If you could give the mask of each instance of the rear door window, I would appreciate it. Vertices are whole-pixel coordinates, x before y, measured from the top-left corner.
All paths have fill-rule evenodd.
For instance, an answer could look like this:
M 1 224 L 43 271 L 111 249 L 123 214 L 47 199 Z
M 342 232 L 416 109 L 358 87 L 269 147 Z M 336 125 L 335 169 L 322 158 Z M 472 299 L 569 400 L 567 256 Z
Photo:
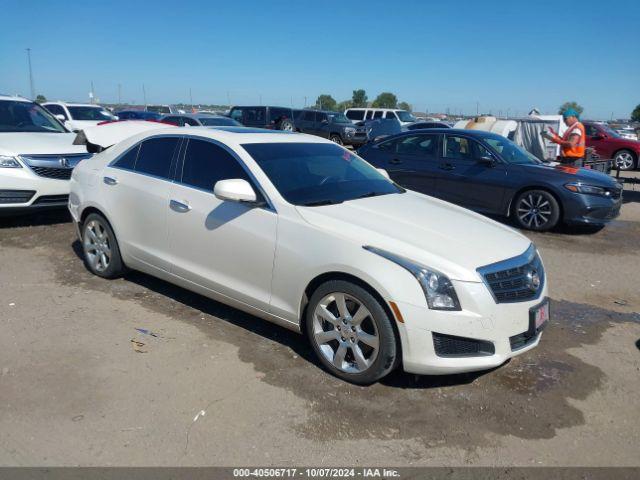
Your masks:
M 276 123 L 285 118 L 292 118 L 291 110 L 286 108 L 272 107 L 270 109 L 270 119 L 272 123 Z
M 350 120 L 361 121 L 365 118 L 364 117 L 365 111 L 361 110 L 348 110 L 346 114 L 346 115 Z
M 375 111 L 373 117 L 374 119 L 378 119 L 383 117 L 383 111 Z
M 180 139 L 177 137 L 159 137 L 143 141 L 140 146 L 140 150 L 135 165 L 135 171 L 169 180 L 171 169 L 172 161 Z
M 220 180 L 235 179 L 244 179 L 251 183 L 249 176 L 244 169 L 234 157 L 225 149 L 211 142 L 194 139 L 189 139 L 185 155 L 182 172 L 181 183 L 213 193 L 214 184 Z
M 115 167 L 124 169 L 128 170 L 132 170 L 135 168 L 135 164 L 137 157 L 140 145 L 138 144 L 123 155 L 118 159 L 116 161 L 113 165 Z
M 432 157 L 437 155 L 437 135 L 413 135 L 409 136 L 403 137 L 396 142 L 396 153 L 400 155 L 411 155 L 427 157 Z
M 391 111 L 387 111 L 386 114 L 385 118 L 390 119 L 397 119 L 397 117 L 395 113 Z

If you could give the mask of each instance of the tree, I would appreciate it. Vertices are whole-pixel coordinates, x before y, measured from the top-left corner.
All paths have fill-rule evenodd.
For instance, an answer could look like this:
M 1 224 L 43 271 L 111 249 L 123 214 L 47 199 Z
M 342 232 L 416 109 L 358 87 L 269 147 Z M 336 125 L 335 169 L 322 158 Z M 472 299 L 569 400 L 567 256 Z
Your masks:
M 580 115 L 581 115 L 584 109 L 577 102 L 573 101 L 569 101 L 564 103 L 559 107 L 558 113 L 561 115 L 568 109 L 570 108 L 575 110 Z
M 398 104 L 398 108 L 403 110 L 410 111 L 408 112 L 412 111 L 411 105 L 406 102 L 403 101 Z
M 633 121 L 640 122 L 640 104 L 638 104 L 635 108 L 631 114 L 631 120 Z
M 316 101 L 315 107 L 322 110 L 335 110 L 337 107 L 337 103 L 335 99 L 331 95 L 327 94 L 321 94 Z
M 40 103 L 39 104 L 47 102 L 47 100 L 45 96 L 40 94 L 36 96 L 36 103 Z
M 352 106 L 355 107 L 366 107 L 368 98 L 364 89 L 353 90 L 352 101 Z
M 350 100 L 344 100 L 346 101 L 339 102 L 336 107 L 336 111 L 340 112 L 344 112 L 347 109 L 352 107 L 354 103 Z
M 392 93 L 388 92 L 384 92 L 379 94 L 373 102 L 372 105 L 375 108 L 396 108 L 397 104 L 397 97 Z

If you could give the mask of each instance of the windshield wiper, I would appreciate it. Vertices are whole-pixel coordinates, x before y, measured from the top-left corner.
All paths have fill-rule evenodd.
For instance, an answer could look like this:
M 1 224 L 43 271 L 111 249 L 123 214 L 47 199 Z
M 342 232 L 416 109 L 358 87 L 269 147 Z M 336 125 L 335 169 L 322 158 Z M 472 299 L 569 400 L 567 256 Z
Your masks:
M 385 194 L 383 192 L 379 192 L 371 191 L 355 197 L 355 199 L 359 199 L 372 197 Z
M 331 205 L 343 203 L 342 201 L 338 201 L 326 199 L 327 200 L 321 200 L 304 203 L 303 206 L 316 206 Z

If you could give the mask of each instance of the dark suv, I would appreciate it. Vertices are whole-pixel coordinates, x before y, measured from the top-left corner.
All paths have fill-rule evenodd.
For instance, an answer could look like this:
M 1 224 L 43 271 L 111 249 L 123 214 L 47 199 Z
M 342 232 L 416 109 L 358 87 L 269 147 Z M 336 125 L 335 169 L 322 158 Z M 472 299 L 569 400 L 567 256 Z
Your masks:
M 235 106 L 230 111 L 229 116 L 233 119 L 248 127 L 262 128 L 289 131 L 294 131 L 293 113 L 292 108 L 272 106 Z
M 298 115 L 295 122 L 295 126 L 297 131 L 327 138 L 341 145 L 351 145 L 355 147 L 359 147 L 367 142 L 367 137 L 366 130 L 362 127 L 357 127 L 342 113 L 329 111 L 311 110 L 302 110 Z

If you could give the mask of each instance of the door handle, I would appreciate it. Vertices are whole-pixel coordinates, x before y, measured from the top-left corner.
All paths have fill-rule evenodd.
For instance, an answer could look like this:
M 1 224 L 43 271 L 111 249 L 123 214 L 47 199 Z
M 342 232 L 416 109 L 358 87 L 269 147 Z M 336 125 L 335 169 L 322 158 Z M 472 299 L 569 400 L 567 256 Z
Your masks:
M 402 160 L 395 158 L 389 161 L 390 164 L 398 165 L 396 164 L 401 164 L 402 162 Z
M 439 167 L 440 169 L 449 171 L 455 169 L 455 166 L 450 163 L 443 163 L 445 164 L 440 164 Z
M 170 200 L 170 208 L 175 211 L 181 213 L 185 213 L 191 210 L 192 207 L 187 203 L 182 202 L 175 200 L 171 199 L 173 200 Z
M 117 179 L 108 176 L 104 176 L 103 178 L 103 182 L 107 185 L 114 185 L 118 184 L 118 183 Z

